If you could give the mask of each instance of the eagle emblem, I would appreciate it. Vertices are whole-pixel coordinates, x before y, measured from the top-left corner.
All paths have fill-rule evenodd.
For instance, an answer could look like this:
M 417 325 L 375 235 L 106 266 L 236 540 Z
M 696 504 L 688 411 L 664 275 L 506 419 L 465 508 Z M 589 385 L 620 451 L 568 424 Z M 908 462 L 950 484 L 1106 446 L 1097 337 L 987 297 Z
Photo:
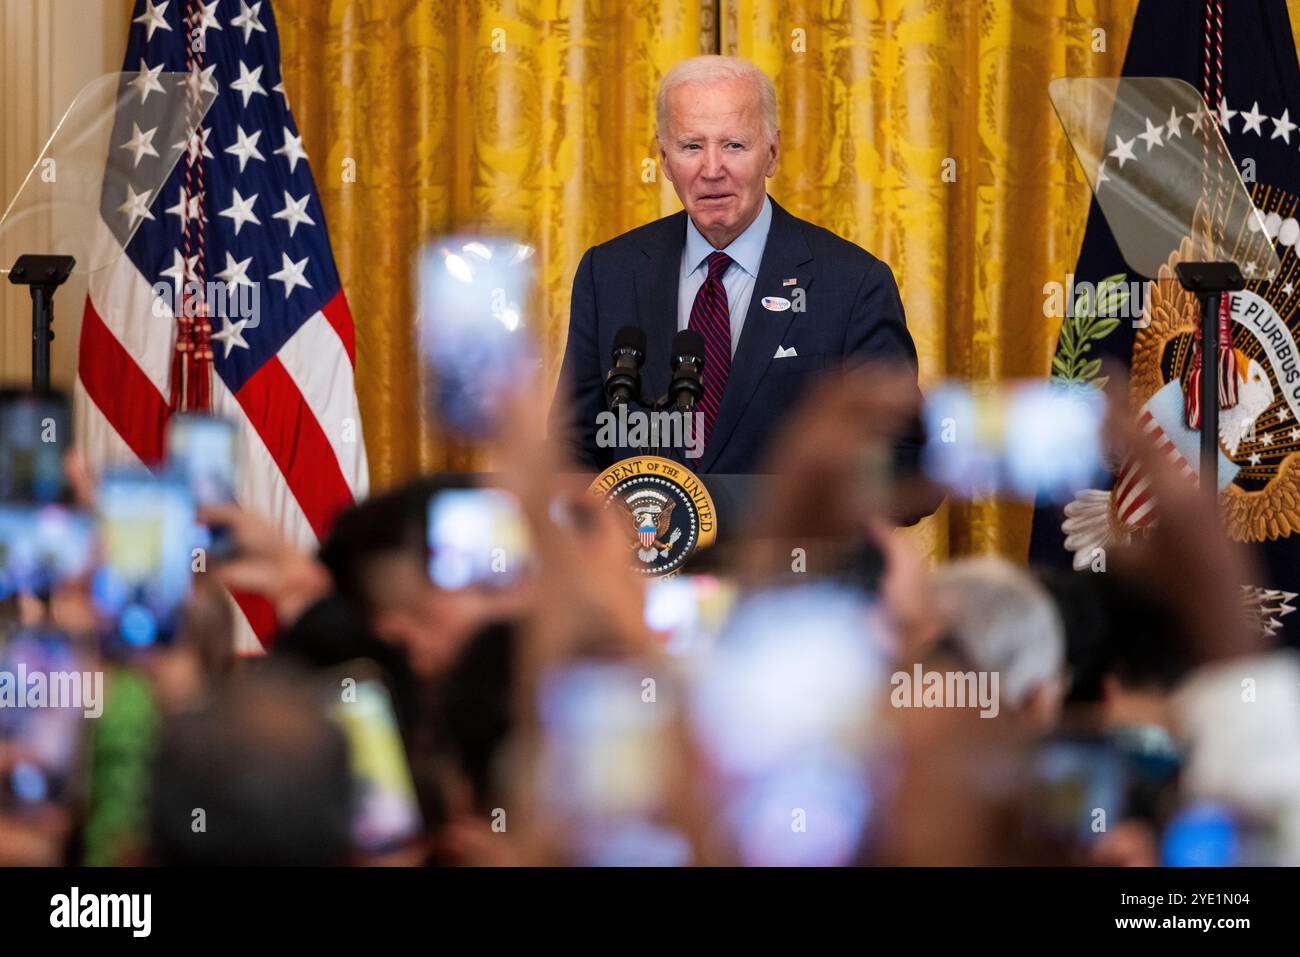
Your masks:
M 671 549 L 681 537 L 680 528 L 669 534 L 671 518 L 676 503 L 670 499 L 662 504 L 652 499 L 648 502 L 641 496 L 632 496 L 621 501 L 629 516 L 633 533 L 630 549 L 635 550 L 639 559 L 648 564 L 668 555 Z
M 647 578 L 662 578 L 678 573 L 697 550 L 713 544 L 717 527 L 714 503 L 702 481 L 679 463 L 656 456 L 638 456 L 619 461 L 605 470 L 589 485 L 588 492 L 603 500 L 606 508 L 612 509 L 617 524 L 625 520 L 629 563 L 636 573 Z
M 1236 541 L 1265 543 L 1295 534 L 1300 528 L 1300 390 L 1294 388 L 1295 331 L 1285 321 L 1294 311 L 1287 303 L 1291 288 L 1257 281 L 1245 290 L 1229 294 L 1229 317 L 1236 331 L 1231 368 L 1236 401 L 1228 405 L 1220 394 L 1218 483 L 1225 530 Z M 1199 431 L 1185 422 L 1185 399 L 1193 353 L 1192 342 L 1200 322 L 1200 302 L 1177 281 L 1174 267 L 1181 261 L 1205 261 L 1213 247 L 1204 203 L 1197 208 L 1195 225 L 1150 283 L 1131 353 L 1130 400 L 1139 411 L 1139 423 L 1187 481 L 1199 485 Z M 1076 570 L 1092 568 L 1110 545 L 1126 545 L 1157 520 L 1158 505 L 1139 466 L 1132 460 L 1120 462 L 1112 489 L 1081 489 L 1065 508 L 1062 530 Z M 1246 586 L 1242 600 L 1268 635 L 1282 628 L 1281 619 L 1294 612 L 1295 592 Z M 1295 251 L 1285 249 L 1286 272 Z

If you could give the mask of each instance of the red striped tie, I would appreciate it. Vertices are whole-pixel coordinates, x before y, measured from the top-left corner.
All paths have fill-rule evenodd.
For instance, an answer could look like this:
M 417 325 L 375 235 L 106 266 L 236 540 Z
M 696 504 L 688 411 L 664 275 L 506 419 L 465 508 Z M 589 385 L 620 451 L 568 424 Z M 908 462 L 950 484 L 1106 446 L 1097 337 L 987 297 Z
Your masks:
M 703 439 L 706 446 L 719 410 L 731 363 L 731 335 L 727 294 L 721 278 L 733 260 L 723 252 L 716 251 L 707 256 L 708 276 L 698 291 L 692 307 L 688 328 L 700 333 L 705 342 L 704 390 L 697 411 L 703 414 Z

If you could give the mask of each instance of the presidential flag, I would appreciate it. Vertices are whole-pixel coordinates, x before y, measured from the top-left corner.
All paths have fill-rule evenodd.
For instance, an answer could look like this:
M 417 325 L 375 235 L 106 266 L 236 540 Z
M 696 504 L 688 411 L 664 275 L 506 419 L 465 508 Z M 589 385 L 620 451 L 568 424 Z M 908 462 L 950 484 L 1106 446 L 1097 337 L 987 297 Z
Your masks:
M 139 224 L 116 263 L 91 276 L 81 334 L 77 391 L 78 443 L 92 470 L 129 462 L 155 466 L 163 459 L 166 422 L 178 409 L 208 410 L 236 421 L 239 438 L 238 502 L 270 519 L 297 545 L 313 549 L 339 510 L 367 493 L 367 463 L 354 384 L 354 328 L 328 240 L 323 212 L 280 69 L 279 42 L 270 0 L 136 0 L 123 71 L 127 73 L 109 150 L 127 158 L 125 183 L 106 176 L 100 225 L 112 237 L 123 239 Z M 188 143 L 154 142 L 148 99 L 161 97 L 161 73 L 186 73 L 190 90 L 216 98 Z M 259 598 L 238 594 L 240 652 L 259 652 L 275 630 L 271 607 Z M 224 309 L 185 291 L 207 289 L 218 282 L 231 302 L 253 303 L 252 312 Z M 150 170 L 156 182 L 173 148 L 184 151 L 161 189 L 148 196 Z M 159 297 L 158 289 L 169 287 L 180 295 Z
M 1198 302 L 1172 278 L 1155 283 L 1131 272 L 1096 202 L 1092 202 L 1081 252 L 1064 297 L 1067 305 L 1052 366 L 1053 378 L 1069 382 L 1098 382 L 1103 358 L 1113 358 L 1130 369 L 1130 399 L 1144 427 L 1188 481 L 1199 482 L 1200 376 L 1216 377 L 1220 408 L 1218 478 L 1225 531 L 1256 551 L 1260 577 L 1241 596 L 1263 630 L 1286 644 L 1300 645 L 1300 616 L 1293 614 L 1300 581 L 1300 314 L 1300 70 L 1287 7 L 1283 0 L 1142 0 L 1137 10 L 1122 74 L 1131 77 L 1178 77 L 1198 89 L 1204 101 L 1193 110 L 1138 117 L 1116 109 L 1109 132 L 1103 167 L 1108 189 L 1116 178 L 1139 177 L 1210 123 L 1218 127 L 1258 214 L 1245 220 L 1250 233 L 1237 248 L 1262 240 L 1272 244 L 1282 265 L 1271 280 L 1249 280 L 1245 291 L 1228 295 L 1218 321 L 1223 348 L 1213 357 L 1200 354 Z M 1106 548 L 1131 541 L 1160 518 L 1160 507 L 1134 463 L 1120 463 L 1108 488 L 1082 489 L 1063 508 L 1041 500 L 1035 512 L 1030 554 L 1032 561 L 1065 565 L 1085 573 L 1104 571 Z M 1171 277 L 1172 259 L 1196 260 L 1197 244 L 1189 238 L 1163 270 Z M 1204 185 L 1193 176 L 1184 188 L 1195 195 Z

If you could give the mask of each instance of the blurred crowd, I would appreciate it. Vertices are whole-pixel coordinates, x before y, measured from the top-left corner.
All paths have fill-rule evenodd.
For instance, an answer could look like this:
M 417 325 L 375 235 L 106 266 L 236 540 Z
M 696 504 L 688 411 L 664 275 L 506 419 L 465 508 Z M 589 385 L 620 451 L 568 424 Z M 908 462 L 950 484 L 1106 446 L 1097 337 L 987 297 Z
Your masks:
M 1110 865 L 1300 863 L 1300 669 L 1242 602 L 1248 558 L 1220 532 L 1214 506 L 1149 447 L 1120 399 L 1113 397 L 1106 435 L 1113 455 L 1142 460 L 1159 503 L 1159 521 L 1129 546 L 1112 548 L 1101 572 L 1034 569 L 991 555 L 930 564 L 895 520 L 935 493 L 918 475 L 866 481 L 864 466 L 917 411 L 884 369 L 825 382 L 777 441 L 781 469 L 763 478 L 747 524 L 677 577 L 652 582 L 631 568 L 625 515 L 589 492 L 526 402 L 513 405 L 478 474 L 428 476 L 373 495 L 342 512 L 314 554 L 288 544 L 266 518 L 227 505 L 200 512 L 201 521 L 229 529 L 234 551 L 195 574 L 173 639 L 123 655 L 104 646 L 90 573 L 59 582 L 46 593 L 0 597 L 6 664 L 49 662 L 56 646 L 82 671 L 104 672 L 103 712 L 43 732 L 18 719 L 0 721 L 0 862 L 9 865 L 551 865 Z M 493 556 L 494 573 L 457 581 L 431 572 L 430 504 L 444 495 L 490 486 L 509 498 L 526 533 Z M 261 596 L 274 608 L 278 629 L 264 656 L 236 655 L 230 591 Z M 74 457 L 67 461 L 83 509 L 94 511 L 96 491 Z M 39 735 L 65 736 L 68 755 L 42 754 Z

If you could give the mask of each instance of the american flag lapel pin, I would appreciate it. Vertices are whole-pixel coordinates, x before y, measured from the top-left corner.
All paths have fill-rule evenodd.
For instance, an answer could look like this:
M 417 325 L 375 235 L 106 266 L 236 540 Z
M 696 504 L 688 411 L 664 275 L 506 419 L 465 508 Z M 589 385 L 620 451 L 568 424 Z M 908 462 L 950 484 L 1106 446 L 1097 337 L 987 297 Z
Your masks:
M 789 278 L 784 280 L 783 279 L 782 287 L 786 287 L 795 285 L 797 281 L 797 278 Z

